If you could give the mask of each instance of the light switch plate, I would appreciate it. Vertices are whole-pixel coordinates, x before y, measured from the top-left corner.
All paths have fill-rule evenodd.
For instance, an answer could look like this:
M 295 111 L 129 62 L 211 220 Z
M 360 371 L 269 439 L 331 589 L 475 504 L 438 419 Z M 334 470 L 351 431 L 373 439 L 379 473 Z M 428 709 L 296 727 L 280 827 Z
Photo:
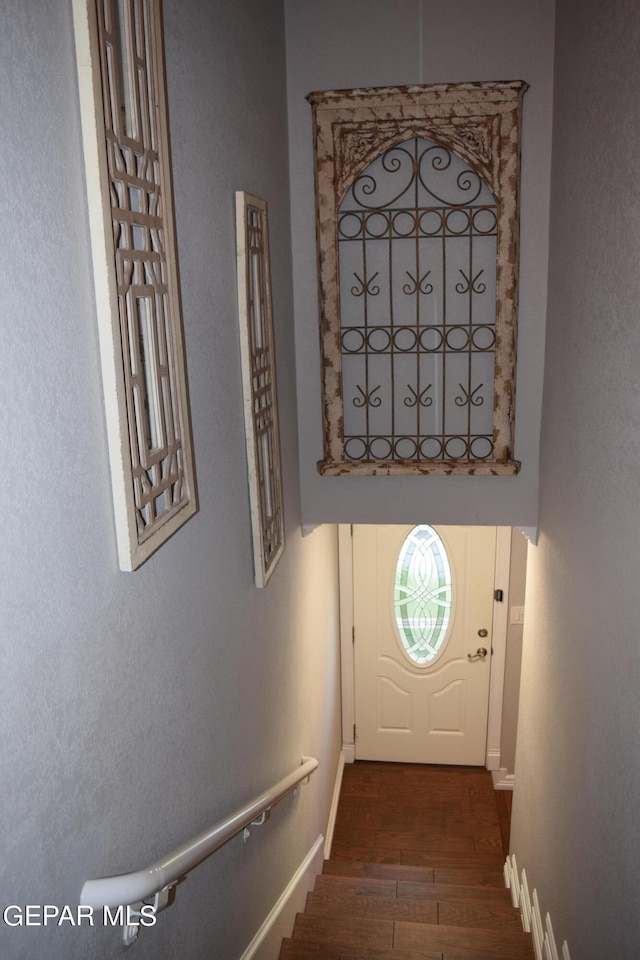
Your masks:
M 524 624 L 525 616 L 525 606 L 512 606 L 510 609 L 510 623 L 513 625 L 517 625 Z

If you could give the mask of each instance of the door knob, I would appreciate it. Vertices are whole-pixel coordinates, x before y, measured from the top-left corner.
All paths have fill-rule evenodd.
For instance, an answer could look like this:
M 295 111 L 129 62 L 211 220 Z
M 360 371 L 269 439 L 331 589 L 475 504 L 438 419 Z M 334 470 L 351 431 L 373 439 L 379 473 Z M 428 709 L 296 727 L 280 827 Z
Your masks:
M 474 660 L 479 659 L 484 660 L 487 655 L 488 651 L 485 647 L 479 647 L 475 654 L 468 654 L 468 660 Z

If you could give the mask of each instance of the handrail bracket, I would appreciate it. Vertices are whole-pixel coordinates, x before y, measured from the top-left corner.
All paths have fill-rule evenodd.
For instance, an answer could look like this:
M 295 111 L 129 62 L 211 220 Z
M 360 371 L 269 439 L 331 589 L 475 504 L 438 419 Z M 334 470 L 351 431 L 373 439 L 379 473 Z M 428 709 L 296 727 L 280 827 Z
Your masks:
M 156 893 L 152 900 L 140 901 L 128 906 L 127 913 L 127 921 L 123 926 L 123 940 L 124 946 L 129 946 L 137 940 L 140 930 L 140 921 L 143 916 L 142 907 L 152 907 L 152 914 L 154 918 L 160 912 L 172 905 L 175 899 L 175 893 L 177 885 L 187 878 L 185 876 L 175 881 Z
M 243 829 L 243 839 L 245 843 L 251 837 L 251 827 L 264 825 L 270 817 L 272 808 L 270 806 L 261 812 L 261 814 L 256 819 L 252 820 L 250 824 Z

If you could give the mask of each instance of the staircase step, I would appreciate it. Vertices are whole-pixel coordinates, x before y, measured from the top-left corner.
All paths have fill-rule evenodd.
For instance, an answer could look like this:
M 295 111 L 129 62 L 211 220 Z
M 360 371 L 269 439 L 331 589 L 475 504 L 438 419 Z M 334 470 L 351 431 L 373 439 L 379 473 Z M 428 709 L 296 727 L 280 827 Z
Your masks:
M 433 837 L 454 836 L 478 836 L 478 830 L 487 834 L 492 829 L 498 832 L 500 820 L 497 809 L 487 810 L 485 805 L 449 801 L 439 804 L 430 802 L 419 805 L 393 802 L 375 802 L 373 808 L 369 801 L 363 800 L 356 804 L 349 805 L 341 800 L 341 808 L 336 820 L 334 835 L 348 836 L 350 831 L 361 831 L 363 835 L 370 831 L 383 831 L 406 832 L 408 828 L 425 836 Z M 418 830 L 413 827 L 419 824 Z
M 369 878 L 376 879 L 404 880 L 422 882 L 433 882 L 434 876 L 433 868 L 406 866 L 398 864 L 381 864 L 363 861 L 339 860 L 326 860 L 323 869 L 323 875 Z M 504 884 L 502 873 L 499 880 Z
M 400 880 L 397 883 L 397 897 L 418 900 L 422 899 L 444 901 L 467 901 L 512 904 L 510 892 L 503 886 L 486 886 L 479 884 L 459 884 L 429 883 Z
M 439 858 L 433 867 L 392 864 L 382 864 L 363 861 L 337 860 L 324 861 L 323 875 L 420 882 L 434 882 L 455 885 L 467 885 L 505 889 L 503 869 L 495 867 L 488 868 L 474 860 L 471 866 L 458 864 L 451 866 Z
M 410 831 L 378 830 L 374 831 L 375 838 L 373 846 L 377 849 L 396 849 L 443 853 L 447 855 L 455 855 L 474 856 L 477 852 L 475 833 L 466 836 L 458 834 L 449 837 L 443 827 L 439 825 L 438 835 L 431 831 Z
M 414 900 L 403 898 L 313 892 L 308 894 L 305 911 L 307 916 L 340 917 L 369 917 L 373 919 L 401 920 L 429 924 L 442 924 L 490 929 L 507 929 L 522 930 L 520 915 L 509 903 L 467 900 L 463 901 Z
M 339 840 L 334 837 L 331 850 L 331 857 L 335 859 L 361 861 L 365 862 L 395 864 L 400 865 L 402 861 L 402 852 L 401 848 L 393 849 L 377 849 L 371 844 L 354 846 L 349 840 Z
M 435 883 L 451 885 L 469 885 L 505 889 L 504 873 L 495 869 L 485 869 L 481 867 L 443 866 L 436 865 L 433 869 Z
M 355 877 L 335 876 L 323 874 L 316 877 L 314 892 L 319 894 L 343 896 L 386 897 L 397 897 L 398 885 L 395 879 L 361 878 Z M 433 884 L 417 884 L 418 889 L 424 886 L 432 888 Z M 419 896 L 414 899 L 421 899 Z
M 398 866 L 421 867 L 467 867 L 501 871 L 504 860 L 501 847 L 483 849 L 478 843 L 477 853 L 449 850 L 416 850 L 399 847 L 369 846 L 354 846 L 348 841 L 334 840 L 331 849 L 331 860 L 355 860 L 369 863 L 394 864 Z
M 306 914 L 297 914 L 292 938 L 317 942 L 331 946 L 345 948 L 353 947 L 364 948 L 380 948 L 391 949 L 394 944 L 394 924 L 392 920 L 373 919 L 358 917 L 346 917 L 332 918 L 310 916 Z
M 530 936 L 519 930 L 487 929 L 398 921 L 393 921 L 354 917 L 332 919 L 298 914 L 291 944 L 284 940 L 281 960 L 292 960 L 296 957 L 320 956 L 329 959 L 336 955 L 346 960 L 376 957 L 376 951 L 388 952 L 389 960 L 405 960 L 403 953 L 419 957 L 432 955 L 447 960 L 535 960 Z M 307 952 L 296 953 L 294 944 L 300 940 Z M 317 944 L 318 948 L 315 955 L 308 946 L 311 942 Z
M 438 903 L 433 901 L 400 899 L 393 897 L 345 896 L 308 893 L 304 915 L 340 918 L 348 916 L 387 920 L 402 920 L 434 924 L 438 923 Z
M 504 860 L 501 845 L 483 846 L 479 841 L 474 850 L 438 849 L 444 845 L 435 843 L 430 850 L 382 846 L 377 838 L 375 846 L 357 846 L 348 841 L 333 840 L 331 855 L 332 859 L 347 861 L 352 860 L 383 864 L 426 866 L 438 865 L 456 867 L 482 866 L 492 869 L 501 869 Z
M 284 939 L 282 944 L 279 960 L 442 960 L 442 952 L 385 949 L 349 947 L 345 948 L 332 946 L 322 943 L 290 939 Z
M 516 930 L 520 935 L 523 931 L 520 912 L 514 908 L 511 904 L 495 903 L 484 901 L 438 901 L 438 924 L 461 927 L 466 926 L 476 928 L 487 929 Z
M 504 859 L 501 852 L 489 853 L 479 853 L 473 856 L 460 855 L 411 850 L 402 850 L 401 863 L 405 865 L 459 869 L 476 869 L 497 871 L 502 875 Z
M 455 885 L 401 880 L 348 877 L 323 874 L 316 877 L 314 892 L 328 896 L 347 897 L 367 897 L 372 898 L 389 897 L 401 899 L 437 901 L 459 901 L 488 902 L 492 904 L 503 904 L 511 906 L 511 895 L 506 888 L 492 887 L 477 885 Z
M 502 960 L 534 960 L 534 955 L 531 937 L 520 929 L 488 929 L 443 924 L 433 925 L 399 921 L 394 924 L 394 948 L 418 951 L 422 949 L 442 952 L 444 960 L 486 960 L 493 957 Z
M 490 948 L 483 946 L 475 948 L 469 946 L 459 947 L 452 945 L 446 948 L 445 952 L 426 950 L 385 949 L 332 946 L 322 943 L 285 939 L 282 944 L 279 960 L 502 960 L 512 955 L 503 952 L 502 947 Z M 534 955 L 533 951 L 525 957 L 529 960 L 534 960 Z

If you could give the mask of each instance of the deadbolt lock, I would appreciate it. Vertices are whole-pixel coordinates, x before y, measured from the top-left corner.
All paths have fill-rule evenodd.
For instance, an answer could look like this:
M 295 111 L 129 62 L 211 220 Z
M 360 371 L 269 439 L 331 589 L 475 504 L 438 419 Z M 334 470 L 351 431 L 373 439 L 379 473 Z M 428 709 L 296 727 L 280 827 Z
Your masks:
M 477 631 L 479 637 L 484 638 L 488 637 L 488 630 L 484 628 L 482 628 Z

